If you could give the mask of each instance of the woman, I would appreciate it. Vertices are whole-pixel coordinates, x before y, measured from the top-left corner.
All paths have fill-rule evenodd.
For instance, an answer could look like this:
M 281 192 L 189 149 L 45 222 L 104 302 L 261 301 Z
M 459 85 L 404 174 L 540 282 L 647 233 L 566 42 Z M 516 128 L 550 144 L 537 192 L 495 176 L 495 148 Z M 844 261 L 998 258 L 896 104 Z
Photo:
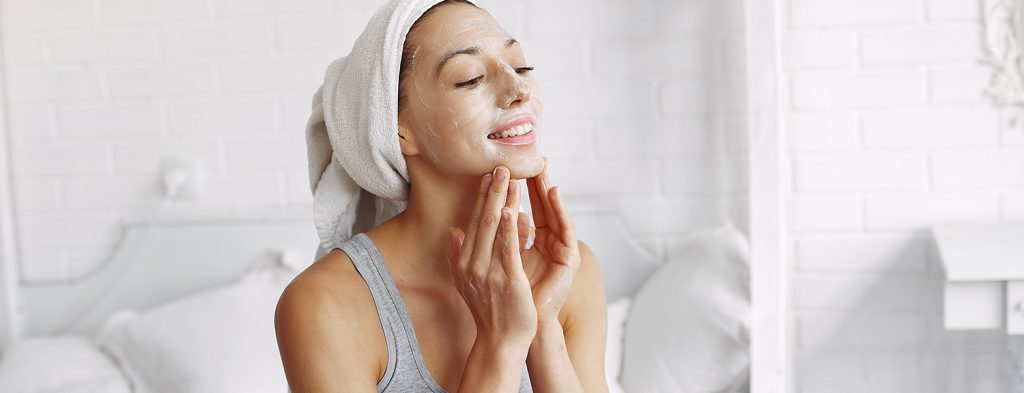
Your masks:
M 574 227 L 556 187 L 549 186 L 545 160 L 537 149 L 542 108 L 539 90 L 519 44 L 485 11 L 466 1 L 445 0 L 426 10 L 405 35 L 399 74 L 397 136 L 410 178 L 407 209 L 330 251 L 293 280 L 280 298 L 275 322 L 285 370 L 292 392 L 446 391 L 455 392 L 607 392 L 604 373 L 605 303 L 600 272 L 593 252 L 575 237 Z M 525 213 L 519 213 L 521 180 L 525 178 L 536 227 L 532 228 Z M 525 248 L 532 233 L 534 238 L 531 248 Z

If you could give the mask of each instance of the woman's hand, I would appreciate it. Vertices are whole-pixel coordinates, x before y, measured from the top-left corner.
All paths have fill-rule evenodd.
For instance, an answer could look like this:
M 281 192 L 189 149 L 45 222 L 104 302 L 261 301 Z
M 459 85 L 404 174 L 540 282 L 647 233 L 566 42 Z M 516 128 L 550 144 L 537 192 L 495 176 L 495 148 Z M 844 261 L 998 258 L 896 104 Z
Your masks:
M 448 260 L 457 289 L 469 307 L 477 326 L 477 342 L 484 340 L 483 345 L 497 346 L 511 344 L 526 348 L 532 341 L 537 330 L 538 318 L 531 294 L 530 282 L 524 270 L 520 256 L 518 225 L 519 194 L 516 182 L 510 182 L 510 173 L 507 168 L 498 166 L 493 175 L 488 174 L 483 177 L 473 215 L 467 232 L 455 227 L 450 229 L 452 245 Z
M 530 230 L 529 218 L 523 213 L 519 213 L 519 248 L 523 249 L 521 258 L 527 266 L 534 266 L 529 275 L 529 279 L 540 324 L 558 321 L 558 314 L 566 300 L 581 261 L 574 224 L 569 216 L 557 187 L 549 187 L 547 175 L 547 161 L 545 157 L 545 167 L 538 176 L 527 179 L 530 202 L 536 227 L 533 245 L 527 250 L 525 246 Z

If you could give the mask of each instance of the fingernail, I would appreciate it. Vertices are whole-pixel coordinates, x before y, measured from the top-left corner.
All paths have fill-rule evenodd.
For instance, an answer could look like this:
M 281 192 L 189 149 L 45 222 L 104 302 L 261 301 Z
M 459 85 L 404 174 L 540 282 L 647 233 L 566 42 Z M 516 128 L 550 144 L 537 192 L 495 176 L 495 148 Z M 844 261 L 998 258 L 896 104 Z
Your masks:
M 498 171 L 496 167 L 496 173 L 495 178 L 500 181 L 504 181 L 507 177 L 507 172 L 506 170 L 502 170 Z

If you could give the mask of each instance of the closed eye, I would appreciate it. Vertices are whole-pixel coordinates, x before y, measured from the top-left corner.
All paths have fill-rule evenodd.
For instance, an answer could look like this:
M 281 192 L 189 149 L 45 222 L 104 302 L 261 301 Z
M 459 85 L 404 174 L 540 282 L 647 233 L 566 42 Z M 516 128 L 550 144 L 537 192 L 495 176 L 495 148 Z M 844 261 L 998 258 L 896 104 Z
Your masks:
M 457 83 L 455 84 L 456 88 L 469 87 L 473 86 L 477 84 L 482 80 L 483 76 L 484 75 L 481 75 L 477 77 L 466 81 Z
M 455 88 L 472 87 L 476 85 L 483 79 L 483 74 L 477 77 L 463 82 L 456 83 Z M 516 69 L 517 74 L 524 75 L 528 74 L 530 71 L 534 70 L 534 66 L 526 66 L 524 67 L 520 67 Z

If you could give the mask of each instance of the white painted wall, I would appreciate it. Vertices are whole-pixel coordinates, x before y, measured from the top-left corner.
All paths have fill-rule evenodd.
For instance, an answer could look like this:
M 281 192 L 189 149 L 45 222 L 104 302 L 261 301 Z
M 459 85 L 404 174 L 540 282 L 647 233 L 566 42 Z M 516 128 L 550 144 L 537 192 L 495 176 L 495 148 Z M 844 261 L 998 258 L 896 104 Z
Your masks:
M 789 343 L 788 314 L 787 217 L 785 207 L 785 189 L 784 140 L 781 123 L 782 105 L 781 27 L 783 7 L 780 1 L 746 1 L 746 23 L 748 67 L 749 147 L 750 208 L 751 272 L 751 377 L 752 393 L 780 393 L 794 391 Z
M 7 344 L 20 335 L 19 319 L 17 315 L 17 289 L 18 280 L 17 245 L 14 221 L 13 197 L 8 142 L 8 130 L 5 124 L 6 112 L 0 108 L 0 348 L 5 348 Z M 0 106 L 4 104 L 4 98 L 0 94 Z
M 784 129 L 790 178 L 788 193 L 791 301 L 790 305 L 797 392 L 1009 392 L 1010 366 L 1005 337 L 999 332 L 948 332 L 942 328 L 942 274 L 927 229 L 932 222 L 1024 219 L 1024 132 L 1008 129 L 1002 116 L 982 94 L 991 72 L 978 61 L 982 53 L 980 0 L 785 0 L 783 48 L 785 98 Z
M 158 205 L 157 163 L 163 155 L 195 156 L 205 169 L 201 199 L 170 207 L 169 217 L 263 216 L 310 210 L 303 133 L 312 96 L 329 61 L 347 52 L 380 1 L 343 0 L 0 0 L 0 35 L 3 45 L 21 285 L 59 285 L 89 273 L 106 258 L 120 235 L 120 221 L 149 218 Z M 746 145 L 742 0 L 542 1 L 491 1 L 481 2 L 523 45 L 542 87 L 546 105 L 544 148 L 551 157 L 552 175 L 573 205 L 604 206 L 620 211 L 631 231 L 656 254 L 665 258 L 666 244 L 685 238 L 688 231 L 713 224 L 728 215 L 746 227 Z

